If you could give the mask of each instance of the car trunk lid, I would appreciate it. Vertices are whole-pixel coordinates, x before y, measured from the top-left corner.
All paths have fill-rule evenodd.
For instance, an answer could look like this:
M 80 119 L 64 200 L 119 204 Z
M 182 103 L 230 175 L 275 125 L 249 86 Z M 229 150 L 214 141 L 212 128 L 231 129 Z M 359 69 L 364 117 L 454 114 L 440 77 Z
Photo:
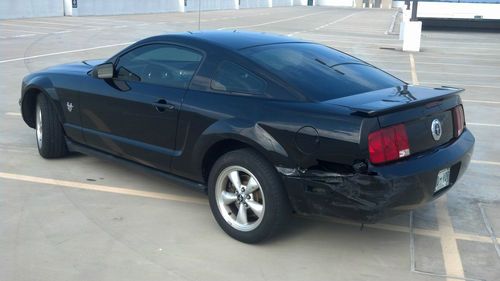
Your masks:
M 446 143 L 453 139 L 455 130 L 452 110 L 461 103 L 458 93 L 464 90 L 462 89 L 448 87 L 434 88 L 415 86 L 405 86 L 379 90 L 352 96 L 326 101 L 326 103 L 347 107 L 352 110 L 352 114 L 369 118 L 377 118 L 381 129 L 393 125 L 404 124 L 408 137 L 411 155 L 428 150 Z M 438 120 L 440 124 L 440 136 L 433 135 L 433 127 L 432 123 Z M 371 132 L 365 132 L 366 135 Z

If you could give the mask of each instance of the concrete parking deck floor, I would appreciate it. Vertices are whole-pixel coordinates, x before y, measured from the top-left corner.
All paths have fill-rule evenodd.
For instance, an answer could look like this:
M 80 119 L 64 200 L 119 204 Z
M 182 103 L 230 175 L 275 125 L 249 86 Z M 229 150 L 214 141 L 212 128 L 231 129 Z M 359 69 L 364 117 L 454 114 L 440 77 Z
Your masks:
M 0 21 L 0 91 L 3 97 L 0 106 L 1 130 L 0 149 L 0 271 L 2 280 L 387 280 L 500 280 L 500 141 L 500 37 L 498 33 L 450 31 L 423 31 L 422 52 L 411 54 L 389 49 L 401 47 L 396 35 L 386 35 L 395 10 L 344 9 L 320 7 L 282 8 L 202 12 L 201 29 L 246 29 L 280 33 L 320 42 L 357 56 L 415 84 L 459 86 L 467 89 L 463 96 L 468 126 L 478 138 L 473 161 L 465 176 L 448 195 L 422 209 L 361 229 L 359 224 L 335 219 L 295 217 L 283 234 L 264 244 L 251 246 L 234 241 L 222 232 L 213 220 L 204 195 L 157 177 L 91 157 L 77 155 L 57 160 L 45 160 L 38 156 L 34 134 L 21 120 L 17 104 L 22 76 L 55 64 L 94 58 L 106 58 L 132 42 L 151 35 L 176 31 L 197 30 L 197 13 L 180 13 L 99 17 L 69 17 L 8 20 Z

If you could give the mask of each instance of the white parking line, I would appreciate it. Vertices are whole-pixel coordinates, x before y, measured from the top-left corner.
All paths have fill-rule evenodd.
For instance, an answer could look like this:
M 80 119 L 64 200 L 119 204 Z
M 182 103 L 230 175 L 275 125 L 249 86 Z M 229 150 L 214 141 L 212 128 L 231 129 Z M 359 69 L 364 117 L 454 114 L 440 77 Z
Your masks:
M 22 114 L 17 112 L 8 112 L 6 113 L 5 114 L 5 115 L 10 116 L 22 116 Z
M 37 25 L 38 26 L 30 25 L 16 24 L 4 23 L 0 23 L 0 25 L 13 26 L 26 27 L 39 29 L 38 28 L 46 29 L 57 30 L 61 30 L 61 28 L 51 27 L 45 27 Z
M 65 30 L 61 31 L 53 32 L 54 34 L 58 34 L 67 33 L 74 32 L 71 30 Z
M 37 23 L 53 25 L 70 26 L 82 27 L 81 26 L 81 24 L 72 24 L 68 23 L 50 22 L 45 21 L 31 20 L 12 20 L 8 22 L 29 23 Z
M 374 49 L 370 47 L 367 48 L 363 47 L 344 47 L 332 45 L 328 45 L 336 49 L 346 48 L 347 49 L 353 49 L 350 51 L 351 55 L 360 56 L 365 56 L 369 58 L 371 57 L 375 60 L 381 57 L 388 57 L 391 59 L 400 58 L 404 59 L 406 56 L 406 54 L 402 54 L 399 52 L 390 51 L 386 50 L 377 50 L 381 52 L 375 53 L 371 53 L 359 52 L 359 49 L 369 49 L 370 51 L 374 51 Z M 419 58 L 424 59 L 431 59 L 435 58 L 439 59 L 452 60 L 456 61 L 461 58 L 453 57 L 449 57 L 438 55 L 432 55 L 427 53 L 425 54 L 421 54 L 415 55 Z M 496 59 L 489 57 L 491 58 L 474 58 L 475 61 L 484 61 L 488 63 L 500 61 L 500 59 Z M 457 54 L 460 55 L 464 55 L 465 58 L 465 54 Z
M 382 46 L 393 47 L 397 49 L 401 49 L 400 45 L 389 45 L 385 42 L 381 42 L 369 41 L 364 42 L 359 40 L 351 41 L 346 40 L 330 39 L 322 39 L 314 41 L 323 42 L 331 42 L 335 44 L 342 43 L 356 46 L 356 48 L 368 48 L 372 49 L 373 47 Z M 428 48 L 436 49 L 455 50 L 459 50 L 463 49 L 470 50 L 477 50 L 477 52 L 473 52 L 468 54 L 462 53 L 458 53 L 454 52 L 451 54 L 461 54 L 471 56 L 491 56 L 492 54 L 496 54 L 496 52 L 488 53 L 483 52 L 488 50 L 495 51 L 498 49 L 494 48 L 479 48 L 461 47 L 443 46 L 439 45 L 433 46 L 425 46 Z M 396 44 L 397 42 L 396 40 L 392 41 Z M 366 45 L 362 47 L 358 45 Z
M 62 187 L 114 193 L 132 196 L 135 196 L 181 202 L 199 204 L 204 205 L 208 204 L 207 200 L 203 198 L 198 198 L 189 196 L 183 196 L 172 194 L 144 191 L 119 187 L 92 184 L 47 178 L 0 172 L 0 178 L 13 180 L 52 185 Z M 380 223 L 376 224 L 366 224 L 365 227 L 370 228 L 397 232 L 410 233 L 409 227 Z M 470 234 L 454 233 L 456 239 L 488 243 L 492 243 L 491 238 L 485 236 Z M 330 222 L 340 224 L 358 226 L 360 223 L 331 217 L 303 216 L 298 217 L 310 219 Z M 441 232 L 436 230 L 413 228 L 414 234 L 436 237 L 441 237 Z M 497 242 L 500 242 L 500 238 L 497 238 Z
M 490 165 L 500 166 L 500 162 L 491 161 L 475 160 L 471 160 L 471 163 L 481 164 Z
M 31 31 L 16 29 L 10 29 L 2 28 L 2 31 L 17 32 L 21 32 L 33 34 L 38 34 L 42 35 L 47 34 L 49 33 L 36 31 Z
M 138 23 L 141 21 L 125 20 L 107 19 L 91 17 L 89 17 L 85 19 L 88 20 L 88 19 L 92 20 L 106 22 L 108 22 L 116 24 L 122 24 L 126 23 L 129 24 L 134 23 Z M 99 25 L 105 24 L 103 23 L 95 23 Z M 94 25 L 92 22 L 91 25 Z
M 257 24 L 241 26 L 227 27 L 220 28 L 217 30 L 236 29 L 249 28 L 253 27 L 257 27 L 271 24 L 283 22 L 290 21 L 297 19 L 315 15 L 322 14 L 331 11 L 323 11 L 321 12 L 311 13 L 299 16 L 288 18 L 272 21 Z
M 469 87 L 487 88 L 500 89 L 500 86 L 488 85 L 467 84 L 460 83 L 460 82 L 445 80 L 444 80 L 440 82 L 433 81 L 429 81 L 421 82 L 423 84 L 429 84 L 443 86 L 443 85 L 448 86 L 451 84 L 453 84 L 453 86 L 464 87 L 464 88 Z
M 493 124 L 483 123 L 479 123 L 467 122 L 467 125 L 478 126 L 496 127 L 500 127 L 500 124 Z
M 493 101 L 481 100 L 477 100 L 463 99 L 462 101 L 474 103 L 478 103 L 495 104 L 500 104 L 500 102 L 498 101 Z
M 349 44 L 342 46 L 335 44 L 338 41 L 332 41 L 333 44 L 326 44 L 336 49 L 348 49 L 351 55 L 358 55 L 356 56 L 364 55 L 371 56 L 375 57 L 386 56 L 394 58 L 397 57 L 406 56 L 406 54 L 397 53 L 390 49 L 391 53 L 388 53 L 388 50 L 380 49 L 377 47 L 388 47 L 388 45 L 364 46 L 359 46 L 360 42 L 353 41 L 347 42 Z M 487 54 L 469 53 L 449 52 L 446 54 L 460 56 L 465 58 L 475 56 L 490 56 L 486 58 L 482 57 L 474 57 L 473 60 L 478 61 L 485 61 L 489 63 L 500 61 L 500 58 L 492 58 L 492 53 Z M 432 58 L 456 60 L 460 58 L 454 57 L 447 57 L 439 54 L 434 55 L 427 53 L 423 53 L 414 55 L 420 58 Z M 359 52 L 360 49 L 363 50 L 365 49 L 374 53 L 367 53 Z M 401 48 L 398 45 L 396 49 Z M 372 51 L 377 51 L 380 53 L 376 53 Z
M 181 202 L 198 204 L 207 205 L 208 203 L 207 199 L 193 197 L 183 196 L 172 194 L 137 190 L 118 187 L 109 186 L 92 184 L 69 181 L 23 175 L 0 172 L 0 178 L 6 179 L 23 181 L 41 184 L 45 184 L 70 188 L 98 191 L 112 193 L 158 199 Z
M 446 203 L 447 203 L 447 197 L 445 194 L 442 198 L 436 201 L 437 221 L 438 221 L 439 231 L 441 234 L 440 239 L 446 273 L 448 281 L 455 280 L 455 279 L 449 277 L 457 277 L 463 279 L 464 277 L 464 272 L 462 263 L 453 227 Z
M 412 82 L 414 85 L 418 85 L 419 84 L 417 75 L 416 71 L 415 60 L 413 54 L 410 53 L 409 56 L 411 71 Z
M 331 34 L 313 33 L 311 32 L 306 35 L 309 37 L 315 37 L 313 36 L 326 38 L 325 41 L 329 38 L 333 40 L 335 40 L 339 38 L 349 38 L 359 40 L 360 38 L 358 37 L 339 34 Z M 460 44 L 462 45 L 467 44 L 476 45 L 474 46 L 481 45 L 486 45 L 497 46 L 500 42 L 469 42 L 465 42 L 459 41 L 461 42 L 451 42 L 453 47 L 457 45 L 455 44 Z M 392 38 L 394 37 L 384 38 L 374 37 L 370 38 L 365 37 L 364 39 L 367 39 L 371 41 L 377 40 L 386 41 L 397 41 L 399 40 Z M 450 43 L 450 41 L 449 41 L 432 40 L 432 43 L 437 43 L 441 45 L 439 46 L 444 46 L 440 43 Z
M 11 37 L 16 38 L 30 37 L 40 35 L 38 34 L 20 34 L 22 35 L 17 35 Z
M 5 63 L 11 62 L 20 61 L 28 59 L 32 59 L 51 56 L 59 55 L 64 54 L 82 52 L 92 50 L 122 46 L 129 45 L 136 42 L 125 42 L 127 43 L 122 43 L 106 45 L 88 48 L 80 49 L 65 51 L 58 52 L 45 54 L 30 56 L 18 58 L 9 59 L 5 60 L 0 60 L 0 64 Z
M 342 21 L 347 19 L 357 14 L 364 13 L 362 12 L 356 12 L 335 20 L 326 24 L 322 25 L 312 29 L 301 31 L 297 31 L 286 35 L 289 36 L 293 36 L 300 33 L 304 33 L 309 32 L 315 30 L 319 30 L 324 28 Z
M 448 66 L 452 66 L 469 67 L 467 68 L 475 67 L 484 69 L 485 68 L 492 68 L 492 70 L 497 70 L 499 66 L 495 65 L 488 65 L 468 64 L 457 63 L 439 62 L 436 63 L 432 62 L 424 62 L 420 60 L 419 61 L 419 65 L 435 65 L 444 66 L 444 65 Z M 391 65 L 395 63 L 405 63 L 407 62 L 394 61 L 393 57 L 392 59 L 383 60 L 375 58 L 369 58 L 371 59 L 367 60 L 368 62 L 373 63 L 387 63 Z
M 445 75 L 464 76 L 479 77 L 498 78 L 500 79 L 500 75 L 496 74 L 491 75 L 489 74 L 481 74 L 465 73 L 455 72 L 451 72 L 445 71 L 447 72 L 431 71 L 425 71 L 420 70 L 419 73 L 434 74 Z M 397 69 L 385 68 L 383 69 L 387 71 L 398 72 L 408 72 L 407 70 L 401 69 Z

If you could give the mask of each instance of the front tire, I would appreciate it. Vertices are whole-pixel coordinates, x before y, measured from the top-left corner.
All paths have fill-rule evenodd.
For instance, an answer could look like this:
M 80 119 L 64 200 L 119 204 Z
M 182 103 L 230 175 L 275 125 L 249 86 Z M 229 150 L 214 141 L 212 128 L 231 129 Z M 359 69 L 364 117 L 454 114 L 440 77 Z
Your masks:
M 219 158 L 214 165 L 209 176 L 208 193 L 211 210 L 220 227 L 230 236 L 244 243 L 257 243 L 273 235 L 285 225 L 291 213 L 289 202 L 279 176 L 272 165 L 256 152 L 250 149 L 242 149 L 227 153 Z
M 39 154 L 44 158 L 59 158 L 67 155 L 68 153 L 62 126 L 58 119 L 54 108 L 46 96 L 42 94 L 38 94 L 35 111 L 36 137 Z

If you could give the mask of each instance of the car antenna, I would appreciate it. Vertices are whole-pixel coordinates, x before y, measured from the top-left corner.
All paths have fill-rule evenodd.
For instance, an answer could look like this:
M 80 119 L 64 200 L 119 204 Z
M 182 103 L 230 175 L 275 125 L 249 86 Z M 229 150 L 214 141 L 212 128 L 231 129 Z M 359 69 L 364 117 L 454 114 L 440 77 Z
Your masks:
M 201 29 L 201 0 L 198 0 L 198 31 L 202 30 Z

